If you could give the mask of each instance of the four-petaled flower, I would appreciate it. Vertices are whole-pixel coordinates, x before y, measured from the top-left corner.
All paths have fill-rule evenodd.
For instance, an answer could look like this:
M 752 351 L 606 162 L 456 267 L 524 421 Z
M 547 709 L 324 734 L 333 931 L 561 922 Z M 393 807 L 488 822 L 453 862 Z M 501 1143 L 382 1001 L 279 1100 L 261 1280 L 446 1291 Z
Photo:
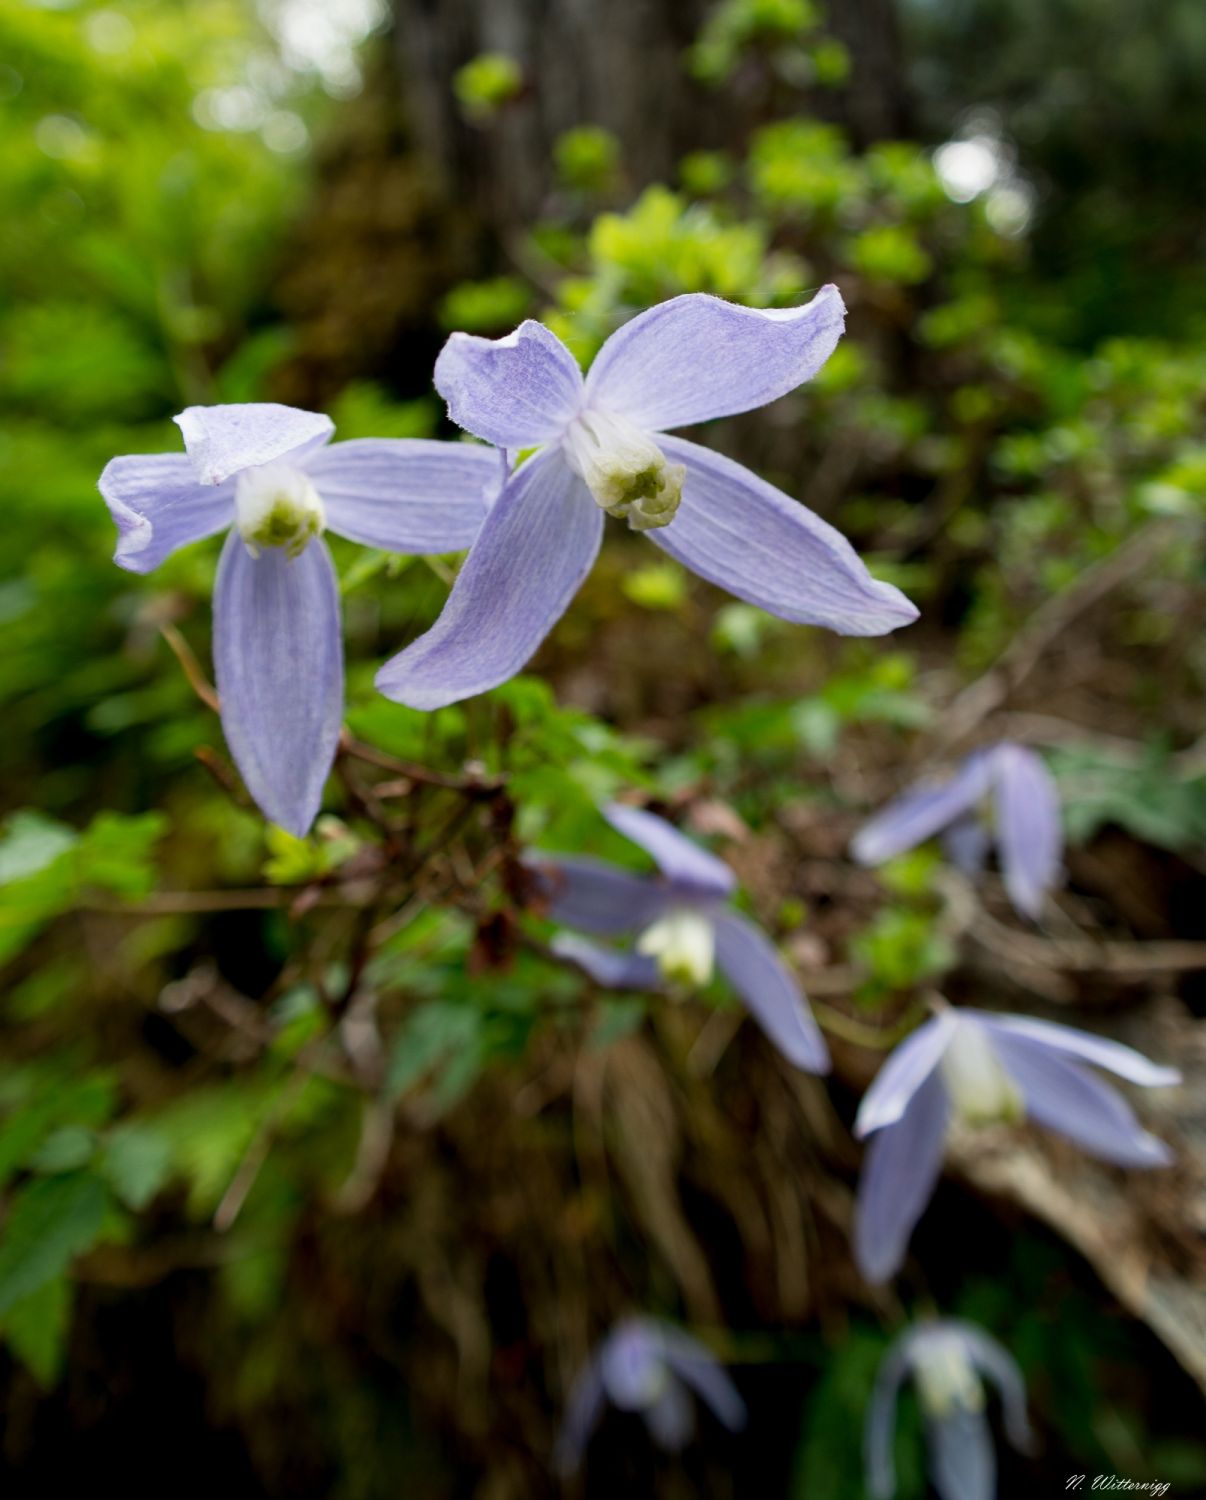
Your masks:
M 1166 1144 L 1143 1129 L 1127 1102 L 1083 1064 L 1088 1063 L 1142 1086 L 1171 1086 L 1181 1081 L 1178 1071 L 1156 1065 L 1127 1046 L 1068 1027 L 1031 1018 L 948 1008 L 918 1029 L 892 1053 L 863 1098 L 854 1125 L 858 1138 L 875 1135 L 866 1152 L 858 1192 L 855 1223 L 855 1256 L 866 1279 L 876 1284 L 889 1279 L 900 1266 L 910 1237 L 931 1196 L 941 1169 L 949 1126 L 955 1121 L 974 1126 L 1031 1119 L 1071 1140 L 1093 1156 L 1122 1166 L 1148 1168 L 1166 1165 L 1172 1157 Z
M 177 417 L 187 453 L 126 456 L 108 462 L 99 485 L 119 531 L 115 562 L 136 574 L 150 572 L 179 547 L 230 528 L 218 567 L 214 599 L 214 661 L 224 734 L 247 787 L 265 815 L 299 837 L 309 831 L 335 754 L 343 713 L 343 662 L 339 594 L 330 555 L 320 533 L 326 528 L 359 543 L 397 553 L 442 553 L 469 548 L 487 512 L 488 496 L 502 478 L 499 456 L 481 445 L 400 439 L 354 440 L 327 446 L 334 427 L 328 416 L 269 403 L 188 408 Z
M 1036 920 L 1048 891 L 1054 887 L 1060 871 L 1062 844 L 1059 798 L 1054 782 L 1042 759 L 1029 748 L 1005 742 L 972 753 L 950 779 L 940 784 L 915 787 L 892 802 L 861 829 L 850 845 L 852 854 L 861 864 L 878 865 L 942 832 L 947 855 L 970 876 L 981 871 L 991 843 L 995 841 L 1006 890 L 1017 912 Z M 990 798 L 995 819 L 992 833 L 978 813 Z
M 844 306 L 836 287 L 826 286 L 806 307 L 757 311 L 699 293 L 676 297 L 633 318 L 605 343 L 585 381 L 571 352 L 549 329 L 531 320 L 497 342 L 454 332 L 438 359 L 434 379 L 454 423 L 505 450 L 543 449 L 517 468 L 491 511 L 434 627 L 386 664 L 376 678 L 384 695 L 419 709 L 434 709 L 495 687 L 521 670 L 570 602 L 595 561 L 606 513 L 622 518 L 700 576 L 782 618 L 860 636 L 879 635 L 914 621 L 918 611 L 895 587 L 873 579 L 844 536 L 738 463 L 664 431 L 760 407 L 813 377 L 833 350 L 843 330 Z
M 579 1375 L 572 1389 L 553 1461 L 563 1474 L 578 1468 L 590 1436 L 608 1402 L 621 1410 L 641 1414 L 654 1441 L 666 1451 L 679 1452 L 691 1438 L 695 1423 L 688 1391 L 692 1389 L 729 1431 L 739 1430 L 746 1421 L 745 1405 L 723 1368 L 705 1347 L 672 1325 L 648 1318 L 628 1318 L 617 1324 Z
M 996 1466 L 991 1432 L 985 1413 L 985 1392 L 981 1377 L 986 1375 L 1000 1391 L 1006 1436 L 1017 1450 L 1027 1452 L 1032 1446 L 1022 1374 L 1007 1351 L 981 1329 L 956 1319 L 921 1322 L 901 1335 L 887 1351 L 879 1369 L 867 1413 L 864 1442 L 867 1489 L 874 1500 L 891 1500 L 896 1488 L 893 1455 L 896 1406 L 900 1385 L 911 1375 L 916 1387 L 925 1425 L 932 1481 L 941 1500 L 996 1500 Z
M 656 988 L 661 980 L 696 986 L 707 984 L 716 962 L 766 1033 L 790 1062 L 813 1073 L 824 1073 L 830 1068 L 827 1049 L 798 984 L 764 933 L 728 905 L 737 883 L 730 868 L 656 815 L 630 806 L 611 803 L 601 810 L 614 828 L 652 855 L 661 877 L 640 876 L 591 857 L 532 853 L 525 861 L 538 877 L 538 888 L 550 918 L 569 927 L 607 937 L 639 932 L 634 950 L 610 949 L 562 934 L 554 943 L 554 951 L 578 964 L 599 983 L 612 988 Z

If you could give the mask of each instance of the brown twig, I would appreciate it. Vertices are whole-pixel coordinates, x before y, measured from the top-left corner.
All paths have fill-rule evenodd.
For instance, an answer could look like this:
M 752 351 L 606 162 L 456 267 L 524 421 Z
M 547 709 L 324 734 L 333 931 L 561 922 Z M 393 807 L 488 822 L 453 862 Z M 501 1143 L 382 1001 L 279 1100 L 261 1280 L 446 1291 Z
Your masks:
M 219 700 L 217 692 L 209 682 L 195 655 L 180 631 L 170 623 L 160 624 L 160 634 L 176 657 L 189 684 L 198 698 L 215 713 L 219 712 Z

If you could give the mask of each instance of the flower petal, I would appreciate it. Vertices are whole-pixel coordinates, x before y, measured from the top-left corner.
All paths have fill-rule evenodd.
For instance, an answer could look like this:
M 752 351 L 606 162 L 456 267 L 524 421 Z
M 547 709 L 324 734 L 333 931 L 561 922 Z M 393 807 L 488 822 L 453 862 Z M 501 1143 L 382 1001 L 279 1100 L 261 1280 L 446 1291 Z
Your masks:
M 656 959 L 631 949 L 618 949 L 604 946 L 573 933 L 563 932 L 555 935 L 550 944 L 551 951 L 559 958 L 572 963 L 598 985 L 606 989 L 650 991 L 659 990 L 663 984 Z
M 726 897 L 735 889 L 736 879 L 729 866 L 688 838 L 667 821 L 643 809 L 620 803 L 609 803 L 601 809 L 605 818 L 617 831 L 650 854 L 669 880 L 702 894 Z
M 1062 849 L 1062 831 L 1059 799 L 1055 782 L 1040 756 L 1026 747 L 1002 743 L 991 752 L 997 840 L 1003 878 L 1011 902 L 1020 913 L 1033 919 L 1039 916 L 1046 895 L 1058 879 Z
M 828 1073 L 831 1064 L 827 1048 L 799 985 L 764 932 L 735 912 L 722 912 L 714 918 L 717 963 L 766 1034 L 787 1059 L 796 1066 L 816 1074 Z
M 315 540 L 294 560 L 281 548 L 267 548 L 253 559 L 236 531 L 231 531 L 221 556 L 214 595 L 214 657 L 223 728 L 231 751 L 251 795 L 266 816 L 300 838 L 307 833 L 318 810 L 339 737 L 343 711 L 343 661 L 338 590 L 329 553 L 324 543 Z
M 879 1366 L 865 1416 L 863 1440 L 864 1471 L 866 1487 L 873 1500 L 891 1500 L 895 1490 L 895 1467 L 894 1458 L 896 1413 L 899 1390 L 910 1370 L 908 1351 L 916 1336 L 916 1330 L 909 1330 L 890 1346 Z
M 874 1285 L 887 1281 L 901 1265 L 910 1236 L 929 1201 L 941 1171 L 950 1109 L 945 1089 L 939 1076 L 932 1074 L 914 1094 L 900 1120 L 878 1132 L 865 1153 L 856 1202 L 854 1246 L 856 1260 L 865 1279 Z
M 806 306 L 782 309 L 754 309 L 696 292 L 673 298 L 634 317 L 609 338 L 592 365 L 586 385 L 587 404 L 621 415 L 647 430 L 662 431 L 760 407 L 790 391 L 815 375 L 834 350 L 844 328 L 845 309 L 838 288 L 827 284 Z
M 496 450 L 468 442 L 444 442 L 414 439 L 362 439 L 328 445 L 306 461 L 305 468 L 321 495 L 330 530 L 353 541 L 399 554 L 434 554 L 466 550 L 471 546 L 488 510 L 487 497 L 500 476 L 500 457 Z
M 996 1463 L 990 1427 L 982 1411 L 970 1411 L 957 1405 L 946 1416 L 926 1422 L 926 1430 L 930 1453 L 930 1469 L 935 1489 L 942 1500 L 996 1500 Z
M 463 429 L 501 448 L 523 449 L 555 441 L 581 406 L 583 380 L 577 361 L 559 338 L 542 324 L 528 319 L 509 335 L 496 341 L 460 332 L 452 334 L 435 362 L 434 385 L 446 402 L 450 419 Z
M 553 1453 L 553 1466 L 561 1475 L 573 1474 L 579 1467 L 592 1431 L 598 1423 L 606 1404 L 606 1398 L 598 1356 L 596 1354 L 578 1375 L 570 1391 L 562 1424 Z
M 988 792 L 991 782 L 990 762 L 985 754 L 977 753 L 967 758 L 950 779 L 938 785 L 924 785 L 913 788 L 891 802 L 859 830 L 849 846 L 853 858 L 863 865 L 877 865 L 925 842 L 975 807 Z
M 677 1453 L 685 1447 L 694 1434 L 695 1422 L 693 1410 L 686 1392 L 678 1382 L 670 1380 L 650 1405 L 644 1409 L 643 1416 L 651 1436 L 656 1444 L 666 1452 Z
M 117 456 L 107 464 L 100 477 L 99 488 L 119 532 L 114 561 L 127 570 L 144 575 L 159 565 L 170 553 L 180 547 L 215 534 L 233 522 L 233 485 L 207 486 L 198 483 L 191 461 L 183 454 Z
M 1024 1095 L 1028 1117 L 1078 1144 L 1091 1155 L 1121 1166 L 1144 1168 L 1164 1166 L 1172 1161 L 1172 1152 L 1166 1144 L 1146 1131 L 1119 1092 L 1086 1069 L 1038 1042 L 995 1028 L 992 1032 L 992 1043 L 1005 1067 Z
M 665 1361 L 676 1375 L 696 1393 L 723 1425 L 731 1431 L 738 1431 L 745 1425 L 747 1418 L 746 1406 L 726 1370 L 706 1347 L 677 1328 L 659 1324 Z
M 992 840 L 987 828 L 973 812 L 959 817 L 943 830 L 941 842 L 946 858 L 970 880 L 976 880 L 983 873 L 991 848 Z
M 912 1033 L 896 1047 L 881 1068 L 862 1099 L 854 1125 L 854 1135 L 859 1139 L 899 1121 L 916 1093 L 937 1067 L 958 1023 L 958 1012 L 945 1010 Z
M 201 484 L 218 484 L 247 468 L 285 459 L 298 463 L 317 447 L 328 441 L 334 429 L 331 419 L 325 415 L 273 403 L 248 403 L 188 408 L 173 419 L 182 431 L 186 450 Z
M 996 1385 L 1001 1398 L 1005 1429 L 1010 1442 L 1019 1452 L 1031 1451 L 1033 1440 L 1028 1418 L 1025 1384 L 1019 1365 L 1004 1347 L 979 1327 L 957 1320 L 949 1320 L 946 1326 L 961 1339 L 973 1364 Z
M 522 669 L 569 604 L 595 561 L 602 534 L 602 512 L 555 449 L 524 462 L 491 508 L 438 620 L 427 633 L 391 659 L 377 675 L 377 687 L 385 696 L 420 710 L 434 709 L 471 697 L 508 680 Z
M 967 1013 L 975 1015 L 994 1035 L 1014 1035 L 1092 1064 L 1136 1084 L 1147 1087 L 1166 1087 L 1178 1085 L 1183 1079 L 1177 1069 L 1156 1064 L 1139 1052 L 1119 1042 L 1067 1026 L 1030 1017 L 1010 1016 L 969 1009 Z
M 649 925 L 665 912 L 665 889 L 652 879 L 626 871 L 610 863 L 587 856 L 565 856 L 532 852 L 524 855 L 524 863 L 536 876 L 537 894 L 547 906 L 547 915 L 555 922 L 587 932 L 610 936 L 625 933 Z
M 847 539 L 812 512 L 731 459 L 681 438 L 661 437 L 657 440 L 669 460 L 685 465 L 687 473 L 679 508 L 670 524 L 646 533 L 659 548 L 706 580 L 776 616 L 792 622 L 823 626 L 845 635 L 875 637 L 915 621 L 919 611 L 893 585 L 873 579 Z

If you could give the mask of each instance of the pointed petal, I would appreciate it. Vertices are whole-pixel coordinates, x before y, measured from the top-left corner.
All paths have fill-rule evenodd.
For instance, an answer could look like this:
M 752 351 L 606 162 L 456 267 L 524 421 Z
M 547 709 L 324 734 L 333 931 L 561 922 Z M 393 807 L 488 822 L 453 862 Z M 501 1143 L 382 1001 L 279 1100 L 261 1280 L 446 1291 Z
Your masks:
M 1022 915 L 1038 918 L 1046 895 L 1058 880 L 1062 851 L 1062 831 L 1059 798 L 1055 782 L 1040 756 L 1028 748 L 1002 743 L 991 752 L 997 826 L 996 835 L 1004 882 L 1012 904 Z
M 866 824 L 851 841 L 850 852 L 860 864 L 877 865 L 923 843 L 975 807 L 988 792 L 990 785 L 990 767 L 985 755 L 977 753 L 967 758 L 950 779 L 936 786 L 928 785 L 913 788 L 891 802 Z
M 845 310 L 838 288 L 828 284 L 805 306 L 785 309 L 754 309 L 695 292 L 668 300 L 634 317 L 607 340 L 589 372 L 586 388 L 588 404 L 625 417 L 647 430 L 662 431 L 760 407 L 792 390 L 815 375 L 833 351 L 843 331 Z
M 704 579 L 784 620 L 828 628 L 845 635 L 876 637 L 916 620 L 919 611 L 893 585 L 873 579 L 847 539 L 828 523 L 733 460 L 680 438 L 658 437 L 658 443 L 669 460 L 685 465 L 687 473 L 680 505 L 670 525 L 646 533 L 659 548 Z
M 952 1319 L 948 1326 L 960 1337 L 974 1365 L 996 1385 L 1001 1398 L 1005 1429 L 1010 1442 L 1018 1451 L 1027 1452 L 1032 1449 L 1033 1439 L 1028 1419 L 1025 1383 L 1018 1364 L 1004 1347 L 979 1327 Z
M 586 932 L 610 936 L 625 933 L 651 924 L 665 911 L 665 890 L 652 879 L 626 871 L 605 861 L 586 856 L 565 856 L 532 852 L 524 855 L 524 864 L 536 874 L 537 894 L 547 905 L 547 915 L 555 922 Z
M 601 809 L 605 818 L 617 831 L 650 854 L 669 880 L 700 892 L 723 897 L 729 895 L 736 887 L 735 875 L 726 864 L 688 838 L 665 820 L 645 810 L 621 803 L 609 803 Z
M 334 429 L 329 416 L 273 403 L 247 403 L 243 404 L 189 407 L 173 419 L 181 429 L 187 451 L 201 484 L 218 484 L 246 468 L 287 459 L 298 464 L 317 447 L 328 441 Z
M 942 835 L 942 846 L 947 859 L 969 879 L 975 880 L 983 873 L 991 847 L 991 838 L 987 829 L 975 814 L 969 813 L 958 818 L 946 827 Z
M 304 464 L 323 501 L 329 527 L 333 532 L 365 545 L 403 554 L 434 554 L 466 550 L 471 546 L 487 512 L 487 494 L 496 486 L 500 471 L 497 450 L 468 442 L 444 442 L 413 439 L 367 439 L 336 443 L 320 450 Z
M 881 1068 L 861 1101 L 854 1127 L 854 1135 L 859 1139 L 899 1121 L 916 1093 L 937 1067 L 958 1023 L 958 1013 L 947 1009 L 922 1025 L 895 1048 Z
M 281 548 L 267 548 L 253 560 L 236 531 L 230 532 L 220 560 L 214 598 L 214 658 L 224 732 L 231 751 L 251 795 L 266 816 L 300 838 L 307 833 L 317 813 L 338 740 L 343 715 L 343 667 L 339 600 L 334 572 L 326 545 L 313 541 L 298 558 L 289 559 Z
M 698 1395 L 722 1424 L 731 1431 L 741 1430 L 747 1419 L 746 1406 L 726 1370 L 706 1347 L 677 1328 L 660 1324 L 664 1357 L 671 1370 Z
M 926 1423 L 931 1472 L 935 1488 L 942 1500 L 996 1500 L 996 1464 L 990 1428 L 983 1413 L 956 1406 L 942 1419 L 934 1419 Z
M 1168 1165 L 1173 1153 L 1165 1143 L 1143 1129 L 1130 1106 L 1117 1091 L 1083 1067 L 1041 1044 L 997 1028 L 991 1033 L 993 1045 L 1011 1077 L 1022 1091 L 1028 1117 L 1078 1144 L 1091 1155 L 1124 1167 L 1149 1168 Z
M 555 934 L 550 944 L 551 950 L 557 957 L 573 964 L 597 985 L 607 989 L 653 992 L 661 989 L 662 981 L 656 960 L 635 950 L 610 948 L 569 932 Z
M 855 1257 L 864 1278 L 873 1285 L 885 1282 L 900 1268 L 910 1236 L 931 1197 L 941 1171 L 950 1110 L 945 1089 L 939 1077 L 932 1074 L 913 1096 L 901 1119 L 877 1133 L 866 1151 L 858 1191 L 855 1216 Z
M 435 387 L 447 403 L 449 419 L 465 430 L 501 448 L 522 449 L 556 441 L 581 405 L 583 381 L 576 360 L 559 338 L 541 323 L 529 320 L 505 338 L 492 340 L 460 332 L 452 333 L 436 361 L 434 376 Z
M 1010 1016 L 968 1009 L 994 1034 L 1014 1035 L 1092 1064 L 1138 1085 L 1149 1087 L 1166 1087 L 1178 1085 L 1183 1079 L 1177 1069 L 1156 1064 L 1137 1051 L 1119 1042 L 1067 1026 L 1030 1017 Z
M 471 697 L 510 679 L 523 668 L 570 603 L 594 562 L 602 535 L 602 512 L 555 449 L 524 462 L 491 508 L 434 627 L 391 660 L 377 674 L 377 687 L 386 697 L 428 711 Z
M 233 485 L 214 487 L 199 484 L 191 461 L 183 454 L 117 456 L 104 467 L 98 486 L 119 532 L 114 561 L 129 571 L 145 575 L 177 548 L 212 535 L 230 525 L 234 518 Z
M 553 1467 L 562 1475 L 572 1474 L 580 1466 L 588 1441 L 604 1410 L 606 1398 L 598 1359 L 596 1355 L 579 1374 L 572 1387 L 567 1403 L 562 1425 L 553 1453 Z
M 865 1483 L 872 1500 L 891 1500 L 895 1490 L 895 1468 L 894 1459 L 896 1412 L 900 1388 L 909 1372 L 908 1350 L 917 1330 L 910 1330 L 889 1347 L 878 1369 L 865 1417 L 863 1443 Z
M 793 1065 L 818 1075 L 830 1071 L 829 1053 L 799 985 L 764 932 L 736 913 L 724 911 L 714 918 L 717 963 L 768 1037 Z
M 670 1380 L 654 1401 L 644 1411 L 643 1415 L 651 1436 L 656 1444 L 666 1452 L 677 1453 L 687 1445 L 694 1433 L 695 1427 L 694 1416 L 689 1398 L 683 1387 L 674 1380 Z

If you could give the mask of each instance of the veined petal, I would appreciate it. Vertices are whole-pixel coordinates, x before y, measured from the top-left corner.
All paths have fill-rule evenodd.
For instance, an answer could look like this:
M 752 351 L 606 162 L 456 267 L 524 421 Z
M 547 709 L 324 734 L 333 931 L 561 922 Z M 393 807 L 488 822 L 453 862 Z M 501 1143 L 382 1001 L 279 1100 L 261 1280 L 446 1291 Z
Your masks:
M 817 1075 L 830 1071 L 829 1053 L 799 985 L 764 932 L 736 913 L 727 911 L 714 917 L 717 962 L 767 1036 L 791 1063 Z
M 524 462 L 488 513 L 437 622 L 427 633 L 390 660 L 377 675 L 377 687 L 385 696 L 418 709 L 431 710 L 471 697 L 508 680 L 522 669 L 569 604 L 595 561 L 602 535 L 603 515 L 556 449 Z
M 1040 756 L 1026 747 L 1001 743 L 991 753 L 998 850 L 1005 887 L 1016 910 L 1033 919 L 1039 916 L 1047 892 L 1055 885 L 1058 876 L 1062 850 L 1062 831 L 1059 798 L 1055 782 Z
M 423 555 L 467 550 L 471 546 L 488 510 L 487 497 L 499 479 L 499 454 L 493 449 L 467 442 L 445 442 L 415 439 L 364 439 L 337 443 L 321 449 L 307 460 L 305 467 L 321 496 L 329 529 L 354 541 L 391 552 Z
M 879 1367 L 866 1413 L 863 1438 L 864 1467 L 866 1487 L 873 1500 L 891 1500 L 895 1490 L 894 1442 L 897 1404 L 900 1388 L 909 1372 L 908 1350 L 916 1335 L 916 1330 L 910 1330 L 890 1346 Z
M 1024 1095 L 1027 1117 L 1075 1142 L 1093 1156 L 1123 1166 L 1146 1168 L 1168 1165 L 1173 1157 L 1169 1147 L 1142 1127 L 1132 1109 L 1119 1093 L 1083 1066 L 1033 1040 L 997 1029 L 991 1038 L 1002 1062 Z
M 847 539 L 825 521 L 733 460 L 681 438 L 659 437 L 658 442 L 667 459 L 687 467 L 680 505 L 671 523 L 647 534 L 657 546 L 704 579 L 784 620 L 825 627 L 850 636 L 878 636 L 915 621 L 919 611 L 896 587 L 873 579 Z
M 726 897 L 736 888 L 735 875 L 726 864 L 688 838 L 665 820 L 645 810 L 619 803 L 609 803 L 601 809 L 605 818 L 617 831 L 647 852 L 670 881 L 688 888 L 697 893 Z
M 199 484 L 191 461 L 183 454 L 129 455 L 112 459 L 100 475 L 99 488 L 119 532 L 114 561 L 129 571 L 145 575 L 177 548 L 212 535 L 230 525 L 234 517 L 234 488 L 231 483 L 215 487 Z
M 538 893 L 547 906 L 547 915 L 555 922 L 586 932 L 611 936 L 633 931 L 656 920 L 666 910 L 665 888 L 646 876 L 637 875 L 594 857 L 561 855 L 532 852 L 525 855 L 524 864 L 536 874 Z
M 741 1430 L 747 1419 L 746 1406 L 726 1370 L 706 1347 L 680 1330 L 667 1325 L 659 1325 L 665 1361 L 676 1375 L 697 1394 L 722 1424 L 731 1431 Z
M 948 825 L 942 833 L 942 847 L 947 859 L 968 878 L 974 880 L 982 874 L 991 848 L 991 837 L 983 822 L 973 813 L 967 813 Z
M 298 557 L 290 559 L 282 548 L 267 548 L 253 559 L 238 534 L 232 530 L 221 555 L 214 596 L 214 658 L 224 732 L 231 751 L 251 795 L 266 816 L 300 838 L 307 833 L 320 806 L 323 787 L 333 761 L 343 715 L 343 663 L 338 591 L 329 552 L 322 541 L 312 541 Z
M 632 949 L 620 949 L 607 947 L 573 933 L 563 932 L 555 935 L 550 944 L 551 950 L 557 957 L 574 964 L 596 984 L 607 989 L 623 990 L 656 991 L 662 987 L 662 977 L 656 959 Z
M 947 1326 L 961 1339 L 973 1363 L 979 1371 L 993 1381 L 1001 1398 L 1006 1434 L 1013 1446 L 1023 1453 L 1031 1449 L 1033 1440 L 1028 1418 L 1025 1385 L 1020 1368 L 1009 1352 L 998 1342 L 981 1329 L 961 1321 L 951 1320 Z
M 503 449 L 525 449 L 557 440 L 581 405 L 583 379 L 576 360 L 559 338 L 542 324 L 528 319 L 509 335 L 496 341 L 456 331 L 449 337 L 435 364 L 434 385 L 446 402 L 450 419 L 463 429 Z
M 186 450 L 201 484 L 216 485 L 247 468 L 286 459 L 298 467 L 309 453 L 329 440 L 335 427 L 328 416 L 274 403 L 246 403 L 240 404 L 189 407 L 173 418 L 183 433 Z
M 687 1393 L 677 1381 L 670 1380 L 650 1405 L 644 1409 L 643 1416 L 651 1436 L 656 1444 L 666 1452 L 677 1453 L 685 1447 L 693 1435 L 695 1428 L 694 1414 Z
M 886 1282 L 899 1268 L 912 1233 L 932 1195 L 941 1170 L 950 1111 L 945 1089 L 938 1075 L 931 1075 L 913 1096 L 905 1112 L 896 1123 L 881 1130 L 867 1148 L 857 1193 L 854 1245 L 856 1261 L 865 1279 L 874 1285 Z
M 854 1135 L 859 1139 L 899 1121 L 915 1095 L 936 1069 L 958 1025 L 958 1012 L 945 1010 L 921 1026 L 896 1047 L 882 1066 L 862 1099 L 854 1125 Z
M 996 1500 L 996 1463 L 990 1428 L 983 1412 L 956 1407 L 950 1413 L 926 1423 L 931 1473 L 935 1489 L 942 1500 Z
M 990 764 L 986 755 L 977 752 L 966 759 L 950 779 L 936 786 L 928 785 L 913 788 L 891 802 L 866 824 L 851 841 L 850 852 L 860 864 L 877 865 L 924 842 L 973 809 L 988 792 L 991 782 Z
M 834 350 L 844 328 L 845 309 L 838 288 L 827 284 L 806 306 L 783 309 L 754 309 L 696 292 L 672 298 L 634 317 L 609 338 L 592 365 L 585 388 L 588 404 L 626 417 L 648 430 L 662 431 L 760 407 L 790 391 L 815 375 Z
M 1119 1042 L 1067 1026 L 1030 1017 L 1004 1015 L 969 1009 L 968 1014 L 972 1014 L 994 1035 L 1013 1035 L 1092 1064 L 1138 1085 L 1148 1087 L 1166 1087 L 1178 1085 L 1183 1079 L 1177 1069 L 1156 1064 L 1139 1052 Z

